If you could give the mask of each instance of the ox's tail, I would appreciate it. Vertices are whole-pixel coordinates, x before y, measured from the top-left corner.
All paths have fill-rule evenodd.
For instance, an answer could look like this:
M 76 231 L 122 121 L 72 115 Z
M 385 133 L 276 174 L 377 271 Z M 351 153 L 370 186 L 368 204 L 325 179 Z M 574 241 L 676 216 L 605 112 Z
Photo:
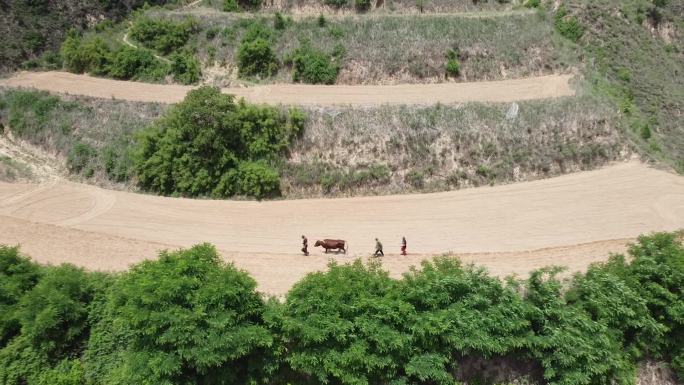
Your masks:
M 344 252 L 346 255 L 349 249 L 349 242 L 347 241 L 345 241 L 345 247 Z

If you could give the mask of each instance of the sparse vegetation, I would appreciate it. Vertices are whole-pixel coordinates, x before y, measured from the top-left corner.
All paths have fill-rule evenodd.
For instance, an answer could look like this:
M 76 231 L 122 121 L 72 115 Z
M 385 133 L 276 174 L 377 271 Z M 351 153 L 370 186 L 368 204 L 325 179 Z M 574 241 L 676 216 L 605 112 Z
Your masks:
M 69 384 L 98 383 L 202 383 L 307 384 L 408 383 L 421 384 L 473 382 L 477 379 L 458 377 L 457 367 L 477 358 L 481 369 L 502 360 L 516 360 L 541 371 L 540 383 L 559 384 L 634 383 L 637 362 L 645 357 L 659 357 L 677 368 L 684 351 L 684 323 L 677 312 L 684 304 L 684 251 L 681 234 L 663 233 L 640 237 L 627 256 L 619 255 L 564 280 L 557 278 L 558 267 L 535 270 L 527 280 L 493 278 L 482 269 L 448 257 L 438 257 L 405 274 L 401 279 L 392 279 L 377 261 L 364 266 L 360 261 L 344 265 L 330 264 L 327 271 L 311 273 L 294 285 L 281 302 L 264 298 L 256 292 L 256 283 L 248 274 L 222 262 L 215 248 L 206 244 L 172 252 L 162 252 L 158 260 L 143 262 L 120 274 L 89 273 L 70 265 L 38 266 L 18 253 L 18 249 L 0 246 L 0 328 L 0 383 L 10 385 L 48 383 L 62 378 Z M 516 378 L 489 378 L 501 384 Z

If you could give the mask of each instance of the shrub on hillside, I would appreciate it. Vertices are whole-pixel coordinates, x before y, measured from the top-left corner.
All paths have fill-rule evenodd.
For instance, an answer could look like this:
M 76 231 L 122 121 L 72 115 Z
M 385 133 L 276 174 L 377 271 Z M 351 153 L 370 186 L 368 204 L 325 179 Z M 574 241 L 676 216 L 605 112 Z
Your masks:
M 226 197 L 234 194 L 255 192 L 260 195 L 273 192 L 273 174 L 267 168 L 252 166 L 240 169 L 241 161 L 262 161 L 267 162 L 275 160 L 288 148 L 291 141 L 303 128 L 303 119 L 301 113 L 293 111 L 288 115 L 272 107 L 251 105 L 242 101 L 235 103 L 233 96 L 222 94 L 217 88 L 203 87 L 189 92 L 183 102 L 175 106 L 161 119 L 143 131 L 140 137 L 134 165 L 140 185 L 145 189 L 167 195 L 176 194 L 191 196 L 211 195 L 217 197 Z M 248 179 L 237 181 L 241 176 Z
M 280 194 L 280 179 L 278 173 L 274 168 L 263 161 L 251 162 L 245 161 L 239 163 L 235 169 L 225 175 L 219 183 L 217 189 L 222 196 L 238 195 L 254 197 L 259 199 L 276 196 Z
M 264 78 L 274 75 L 278 71 L 279 64 L 273 49 L 271 41 L 272 35 L 271 31 L 258 24 L 254 24 L 246 33 L 238 49 L 237 60 L 240 76 L 258 76 Z
M 62 45 L 61 52 L 64 67 L 68 71 L 76 73 L 91 73 L 97 75 L 102 75 L 107 73 L 111 59 L 111 51 L 107 44 L 99 37 L 83 40 L 79 35 L 71 34 Z
M 192 18 L 187 18 L 183 21 L 179 22 L 165 19 L 156 19 L 144 16 L 136 19 L 130 29 L 130 36 L 148 47 L 156 50 L 164 54 L 169 54 L 174 51 L 179 49 L 185 45 L 193 33 L 197 32 L 198 24 L 196 20 Z
M 201 76 L 201 67 L 199 62 L 195 57 L 195 56 L 187 52 L 176 52 L 170 58 L 171 62 L 170 71 L 176 81 L 182 84 L 187 84 L 185 85 L 193 84 L 199 81 Z
M 569 15 L 566 8 L 562 5 L 556 12 L 554 19 L 554 25 L 556 29 L 561 35 L 574 42 L 576 42 L 581 38 L 584 33 L 584 27 L 580 23 L 577 17 Z
M 445 67 L 446 77 L 458 77 L 460 74 L 460 65 L 457 54 L 455 50 L 448 50 L 446 56 L 447 61 Z
M 273 343 L 273 337 L 263 322 L 264 303 L 257 292 L 255 281 L 244 272 L 222 262 L 214 247 L 204 244 L 185 250 L 162 253 L 158 260 L 143 262 L 121 277 L 111 292 L 109 303 L 113 319 L 111 325 L 124 330 L 119 334 L 127 337 L 126 344 L 119 348 L 124 351 L 121 365 L 110 374 L 116 383 L 188 384 L 193 383 L 242 384 L 260 379 L 259 371 L 268 349 Z
M 67 156 L 66 165 L 70 172 L 77 174 L 82 174 L 88 177 L 92 176 L 94 172 L 94 168 L 92 166 L 93 159 L 97 156 L 97 152 L 91 145 L 81 142 L 76 143 Z
M 41 275 L 41 271 L 37 265 L 33 263 L 27 258 L 19 254 L 18 247 L 11 247 L 0 245 L 0 348 L 4 347 L 9 340 L 19 333 L 20 325 L 17 313 L 17 305 L 24 294 L 36 285 Z
M 308 43 L 305 43 L 295 50 L 292 58 L 293 68 L 293 81 L 314 84 L 334 84 L 337 78 L 340 68 L 338 63 L 338 59 L 329 54 L 314 48 Z
M 112 56 L 112 60 L 108 74 L 114 78 L 126 80 L 130 79 L 141 80 L 160 80 L 164 78 L 169 70 L 167 66 L 156 58 L 151 52 L 145 49 L 140 49 L 127 46 L 121 46 Z
M 370 8 L 371 4 L 371 1 L 369 0 L 354 0 L 354 5 L 357 11 L 362 11 L 360 12 L 366 11 Z

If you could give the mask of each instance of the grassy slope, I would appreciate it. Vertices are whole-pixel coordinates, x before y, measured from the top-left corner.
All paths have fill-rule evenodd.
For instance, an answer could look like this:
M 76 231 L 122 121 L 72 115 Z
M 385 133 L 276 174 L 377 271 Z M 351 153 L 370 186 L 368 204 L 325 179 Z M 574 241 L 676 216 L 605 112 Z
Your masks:
M 616 128 L 616 116 L 607 106 L 594 98 L 588 97 L 494 105 L 477 104 L 425 107 L 384 107 L 377 109 L 336 108 L 323 110 L 310 108 L 304 134 L 293 145 L 289 158 L 280 165 L 283 191 L 286 197 L 355 195 L 415 191 L 431 191 L 542 178 L 576 170 L 591 169 L 628 155 L 629 145 Z M 162 114 L 165 106 L 86 98 L 59 98 L 42 93 L 19 91 L 5 91 L 0 94 L 0 114 L 3 124 L 11 128 L 15 134 L 67 159 L 77 144 L 85 144 L 94 149 L 76 173 L 92 182 L 110 186 L 112 181 L 128 181 L 130 174 L 130 156 L 135 133 Z
M 275 76 L 260 82 L 292 82 L 291 69 L 286 59 L 303 41 L 308 41 L 321 50 L 330 53 L 339 46 L 346 52 L 338 79 L 340 84 L 358 84 L 436 82 L 445 81 L 445 55 L 448 49 L 460 50 L 461 76 L 456 80 L 467 81 L 521 77 L 564 70 L 568 67 L 556 61 L 553 52 L 551 20 L 544 14 L 529 13 L 505 17 L 465 18 L 435 15 L 423 17 L 404 15 L 362 17 L 352 16 L 329 18 L 324 28 L 319 26 L 315 17 L 298 18 L 289 22 L 284 30 L 275 30 L 274 49 L 283 65 Z M 226 84 L 236 80 L 237 49 L 246 30 L 253 23 L 261 23 L 272 28 L 274 16 L 219 13 L 197 14 L 202 30 L 186 45 L 190 50 L 195 51 L 205 67 L 214 67 L 207 73 L 219 84 Z M 182 19 L 188 15 L 175 12 L 151 11 L 149 15 Z
M 586 74 L 593 92 L 610 101 L 622 112 L 624 133 L 638 144 L 642 153 L 651 158 L 670 165 L 683 174 L 684 172 L 684 5 L 681 1 L 667 0 L 663 6 L 655 7 L 650 0 L 630 0 L 626 1 L 608 0 L 591 1 L 583 0 L 568 0 L 568 5 L 587 29 L 579 44 L 585 49 Z M 651 14 L 654 7 L 660 16 L 660 21 L 656 23 Z
M 13 1 L 0 1 L 0 34 L 3 38 L 4 43 L 0 45 L 0 72 L 15 69 L 27 60 L 36 60 L 42 53 L 56 51 L 70 29 L 83 29 L 93 25 L 97 21 L 104 19 L 110 19 L 117 20 L 131 12 L 135 8 L 141 6 L 145 1 L 137 0 L 103 0 L 99 1 L 77 0 L 43 1 L 21 0 Z M 164 4 L 165 0 L 154 0 L 146 2 L 152 4 Z M 25 64 L 31 66 L 30 62 Z M 52 62 L 47 65 L 55 64 Z

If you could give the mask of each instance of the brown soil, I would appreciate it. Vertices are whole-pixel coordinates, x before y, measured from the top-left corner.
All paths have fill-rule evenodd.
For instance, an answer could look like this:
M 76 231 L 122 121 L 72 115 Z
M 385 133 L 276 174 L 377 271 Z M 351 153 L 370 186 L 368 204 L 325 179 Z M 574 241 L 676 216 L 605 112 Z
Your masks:
M 439 103 L 486 102 L 507 102 L 568 96 L 576 94 L 569 84 L 572 75 L 552 75 L 510 80 L 464 83 L 419 84 L 351 86 L 337 85 L 332 86 L 279 84 L 239 88 L 222 88 L 223 92 L 242 97 L 251 102 L 260 103 L 298 105 L 350 105 L 367 106 L 387 104 L 407 104 L 428 105 Z M 21 72 L 8 79 L 0 79 L 0 86 L 15 87 L 30 87 L 57 93 L 145 102 L 176 103 L 182 100 L 192 86 L 154 84 L 106 79 L 55 71 L 53 72 Z
M 624 251 L 626 243 L 643 233 L 684 228 L 684 178 L 631 161 L 594 171 L 580 173 L 539 181 L 434 194 L 263 202 L 195 200 L 152 196 L 106 190 L 91 186 L 58 181 L 46 184 L 0 184 L 0 243 L 21 244 L 24 251 L 41 262 L 71 262 L 92 269 L 119 270 L 145 258 L 153 258 L 159 249 L 185 247 L 201 242 L 212 242 L 222 252 L 225 258 L 250 272 L 264 292 L 282 294 L 308 272 L 324 269 L 329 258 L 318 249 L 311 247 L 311 256 L 305 257 L 298 253 L 301 234 L 307 234 L 312 245 L 319 238 L 343 238 L 350 242 L 349 255 L 330 255 L 337 261 L 349 261 L 356 257 L 368 257 L 378 236 L 384 242 L 387 255 L 382 262 L 394 277 L 431 255 L 450 252 L 469 262 L 484 266 L 497 275 L 519 274 L 523 276 L 532 269 L 548 265 L 563 265 L 574 271 L 585 269 L 592 262 L 603 260 L 611 253 Z M 405 257 L 397 255 L 402 234 L 407 237 L 410 255 Z

